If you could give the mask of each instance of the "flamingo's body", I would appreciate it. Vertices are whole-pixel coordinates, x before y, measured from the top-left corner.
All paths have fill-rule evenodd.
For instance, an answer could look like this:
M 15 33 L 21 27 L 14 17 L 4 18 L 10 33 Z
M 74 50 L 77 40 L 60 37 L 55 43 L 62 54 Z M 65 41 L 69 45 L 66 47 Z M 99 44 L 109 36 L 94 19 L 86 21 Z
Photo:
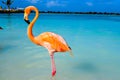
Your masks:
M 56 69 L 54 59 L 54 53 L 57 52 L 62 52 L 71 51 L 71 48 L 70 48 L 62 37 L 54 33 L 50 32 L 45 32 L 36 37 L 33 36 L 32 32 L 32 28 L 39 15 L 39 12 L 37 8 L 33 6 L 27 6 L 29 7 L 25 8 L 24 14 L 24 18 L 27 23 L 29 24 L 27 32 L 29 38 L 32 42 L 36 44 L 44 47 L 47 48 L 48 51 L 51 58 L 52 72 L 52 76 L 55 76 L 56 72 Z M 33 9 L 36 13 L 36 15 L 32 21 L 33 22 L 29 22 L 28 16 Z
M 38 45 L 44 46 L 44 47 L 48 49 L 49 47 L 51 51 L 56 52 L 63 52 L 71 50 L 70 49 L 67 45 L 66 43 L 62 37 L 54 33 L 50 32 L 45 32 L 36 37 L 34 38 L 38 41 Z M 51 53 L 50 55 L 52 55 Z

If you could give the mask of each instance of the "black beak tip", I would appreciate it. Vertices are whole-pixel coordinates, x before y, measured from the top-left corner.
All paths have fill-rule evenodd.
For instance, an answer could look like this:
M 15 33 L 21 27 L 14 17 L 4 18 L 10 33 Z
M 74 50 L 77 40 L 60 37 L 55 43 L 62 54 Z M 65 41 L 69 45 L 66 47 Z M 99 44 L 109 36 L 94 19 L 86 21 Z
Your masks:
M 28 24 L 30 24 L 30 21 L 25 19 L 23 20 Z

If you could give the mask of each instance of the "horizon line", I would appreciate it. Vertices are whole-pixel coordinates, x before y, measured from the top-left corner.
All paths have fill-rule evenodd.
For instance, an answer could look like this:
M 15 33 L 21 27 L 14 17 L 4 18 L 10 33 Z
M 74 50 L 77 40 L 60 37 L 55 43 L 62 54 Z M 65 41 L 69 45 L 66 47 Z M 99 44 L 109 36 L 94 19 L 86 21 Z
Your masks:
M 78 11 L 40 11 L 39 9 L 39 13 L 50 13 L 63 14 L 100 14 L 113 15 L 120 15 L 120 13 L 116 12 L 105 12 L 91 11 L 82 12 Z M 7 10 L 5 9 L 3 10 L 4 9 L 0 10 L 0 13 L 24 13 L 24 9 L 20 10 L 18 9 L 14 10 L 16 9 Z M 32 12 L 34 12 L 33 10 Z

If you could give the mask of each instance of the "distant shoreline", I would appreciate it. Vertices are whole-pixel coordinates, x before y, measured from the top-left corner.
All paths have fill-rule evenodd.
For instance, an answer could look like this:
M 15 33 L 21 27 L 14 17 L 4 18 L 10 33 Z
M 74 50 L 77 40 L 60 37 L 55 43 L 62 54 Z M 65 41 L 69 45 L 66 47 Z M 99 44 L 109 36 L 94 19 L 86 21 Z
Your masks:
M 108 12 L 73 12 L 65 11 L 67 12 L 54 11 L 38 11 L 41 13 L 47 13 L 60 14 L 92 14 L 105 15 L 120 15 L 120 13 Z M 1 15 L 3 13 L 9 14 L 14 13 L 24 13 L 24 10 L 0 10 Z

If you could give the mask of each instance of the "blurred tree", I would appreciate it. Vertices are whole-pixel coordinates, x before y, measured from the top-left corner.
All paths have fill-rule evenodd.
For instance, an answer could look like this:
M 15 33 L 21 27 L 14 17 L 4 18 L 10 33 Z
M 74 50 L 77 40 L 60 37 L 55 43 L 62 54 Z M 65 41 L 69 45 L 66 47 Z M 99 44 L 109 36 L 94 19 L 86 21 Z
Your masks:
M 10 5 L 15 1 L 9 0 L 5 0 L 7 1 L 2 1 L 2 3 L 6 5 L 8 8 L 9 11 L 10 9 Z
M 2 10 L 2 6 L 0 6 L 0 10 Z

